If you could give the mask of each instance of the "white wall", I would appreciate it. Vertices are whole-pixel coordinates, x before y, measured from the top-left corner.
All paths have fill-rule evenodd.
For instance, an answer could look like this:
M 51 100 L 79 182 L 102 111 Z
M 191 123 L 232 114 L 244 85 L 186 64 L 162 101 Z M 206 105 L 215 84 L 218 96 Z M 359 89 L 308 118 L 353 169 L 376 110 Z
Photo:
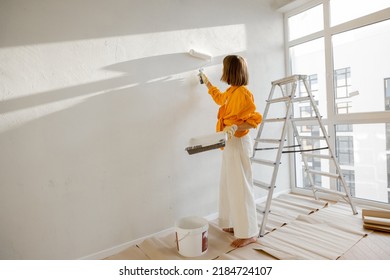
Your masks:
M 81 258 L 172 227 L 179 217 L 190 215 L 206 216 L 217 212 L 218 185 L 221 153 L 216 151 L 189 156 L 184 150 L 190 137 L 214 132 L 217 108 L 197 79 L 197 69 L 205 63 L 186 54 L 191 48 L 210 53 L 214 58 L 204 70 L 214 83 L 223 89 L 227 87 L 219 81 L 222 59 L 226 54 L 239 53 L 247 58 L 251 75 L 249 88 L 253 91 L 260 113 L 264 108 L 264 101 L 270 89 L 270 82 L 284 75 L 282 15 L 271 9 L 271 0 L 197 0 L 118 0 L 114 1 L 96 0 L 37 0 L 0 0 L 0 259 L 72 259 Z M 287 165 L 281 171 L 281 185 L 288 189 Z

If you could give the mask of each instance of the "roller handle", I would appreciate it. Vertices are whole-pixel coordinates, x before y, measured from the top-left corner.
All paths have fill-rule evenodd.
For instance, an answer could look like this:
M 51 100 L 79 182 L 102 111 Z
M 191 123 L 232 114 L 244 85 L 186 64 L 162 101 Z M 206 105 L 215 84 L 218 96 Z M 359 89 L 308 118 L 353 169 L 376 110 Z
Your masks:
M 201 75 L 200 74 L 203 73 L 202 69 L 199 69 L 199 75 L 200 84 L 204 84 L 204 82 Z

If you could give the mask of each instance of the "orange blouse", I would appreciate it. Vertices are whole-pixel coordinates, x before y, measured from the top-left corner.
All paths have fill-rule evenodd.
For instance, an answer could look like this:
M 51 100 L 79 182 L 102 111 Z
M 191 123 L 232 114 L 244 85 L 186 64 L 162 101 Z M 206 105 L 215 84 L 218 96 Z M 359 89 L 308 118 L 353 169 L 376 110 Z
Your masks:
M 212 97 L 216 104 L 220 105 L 218 113 L 218 120 L 216 130 L 218 132 L 223 130 L 225 126 L 230 126 L 234 124 L 239 125 L 246 122 L 256 128 L 262 120 L 262 115 L 256 111 L 256 107 L 254 103 L 254 99 L 252 93 L 244 86 L 233 86 L 229 87 L 226 91 L 222 93 L 217 87 L 213 86 L 208 91 Z M 241 137 L 247 134 L 249 130 L 243 131 L 237 131 L 235 134 L 236 137 Z

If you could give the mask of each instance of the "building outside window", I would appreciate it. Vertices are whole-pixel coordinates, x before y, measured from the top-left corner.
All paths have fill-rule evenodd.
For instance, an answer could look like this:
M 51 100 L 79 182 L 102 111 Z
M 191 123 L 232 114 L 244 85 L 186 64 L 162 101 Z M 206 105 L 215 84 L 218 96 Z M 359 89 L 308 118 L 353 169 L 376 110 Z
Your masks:
M 335 89 L 334 91 L 335 95 L 336 113 L 341 114 L 349 113 L 349 108 L 352 107 L 352 101 L 349 99 L 351 91 L 350 89 L 351 87 L 351 74 L 350 67 L 346 67 L 348 68 L 336 69 L 334 72 L 334 85 Z
M 354 157 L 353 140 L 353 136 L 336 136 L 336 155 L 338 159 L 338 161 L 340 165 L 344 165 L 353 166 L 354 164 Z
M 354 171 L 352 170 L 348 170 L 342 169 L 343 175 L 347 185 L 349 188 L 350 195 L 353 197 L 355 197 L 355 178 Z M 339 191 L 343 191 L 340 183 L 338 180 L 337 185 L 337 190 Z
M 337 99 L 348 98 L 351 86 L 351 74 L 350 67 L 346 67 L 348 68 L 336 69 L 334 72 L 335 98 Z

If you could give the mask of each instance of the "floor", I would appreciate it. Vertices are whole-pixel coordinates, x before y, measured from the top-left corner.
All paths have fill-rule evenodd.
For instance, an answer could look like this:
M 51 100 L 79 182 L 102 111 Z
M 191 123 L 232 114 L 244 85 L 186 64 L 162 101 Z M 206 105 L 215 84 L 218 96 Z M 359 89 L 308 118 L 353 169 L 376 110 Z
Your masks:
M 146 239 L 138 244 L 105 259 L 108 260 L 132 260 L 189 259 L 250 260 L 305 259 L 364 260 L 390 260 L 390 233 L 368 230 L 364 229 L 360 212 L 368 206 L 357 206 L 359 214 L 353 215 L 350 207 L 346 203 L 328 200 L 315 200 L 310 197 L 306 197 L 290 194 L 273 199 L 265 236 L 258 239 L 258 241 L 243 248 L 235 249 L 229 245 L 234 238 L 233 235 L 222 231 L 218 226 L 216 221 L 210 221 L 208 233 L 209 248 L 205 254 L 194 258 L 187 258 L 180 255 L 177 250 L 174 232 L 165 235 Z M 258 204 L 259 224 L 262 220 L 261 209 L 264 205 Z
M 378 231 L 374 231 L 374 232 L 368 235 L 367 237 L 363 238 L 350 249 L 342 255 L 339 259 L 342 260 L 390 260 L 390 234 Z

